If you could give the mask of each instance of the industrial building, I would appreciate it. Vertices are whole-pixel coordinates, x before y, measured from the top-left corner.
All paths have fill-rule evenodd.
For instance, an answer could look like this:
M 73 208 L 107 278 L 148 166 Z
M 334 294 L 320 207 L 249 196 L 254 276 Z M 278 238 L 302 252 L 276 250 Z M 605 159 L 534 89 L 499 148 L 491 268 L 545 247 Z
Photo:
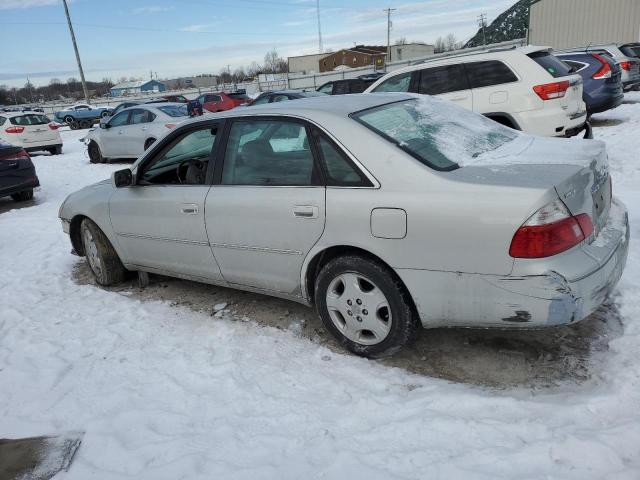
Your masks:
M 167 90 L 166 85 L 163 83 L 156 80 L 143 80 L 139 81 L 127 82 L 116 85 L 110 89 L 110 95 L 113 97 L 128 95 L 134 95 L 147 92 L 152 93 L 163 92 Z
M 383 68 L 387 62 L 387 46 L 373 46 L 358 45 L 328 53 L 288 57 L 289 72 L 307 74 L 352 68 L 371 66 L 378 68 Z M 391 46 L 390 50 L 391 62 L 395 62 L 423 58 L 434 54 L 434 46 L 422 43 L 405 43 Z
M 627 43 L 640 41 L 640 0 L 539 0 L 531 6 L 529 24 L 529 44 L 550 46 L 556 48 L 571 48 L 592 44 L 615 43 Z

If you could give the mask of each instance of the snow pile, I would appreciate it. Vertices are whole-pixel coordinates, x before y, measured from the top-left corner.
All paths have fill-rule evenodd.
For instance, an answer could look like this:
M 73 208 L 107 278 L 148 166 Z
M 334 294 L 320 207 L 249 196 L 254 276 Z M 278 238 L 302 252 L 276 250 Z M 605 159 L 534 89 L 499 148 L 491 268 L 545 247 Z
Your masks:
M 97 287 L 74 283 L 72 270 L 79 260 L 69 254 L 70 246 L 57 218 L 57 208 L 68 193 L 105 177 L 123 165 L 90 165 L 78 140 L 83 133 L 63 131 L 65 155 L 34 157 L 42 187 L 32 207 L 11 210 L 9 200 L 0 200 L 0 431 L 7 437 L 26 437 L 72 430 L 87 432 L 69 471 L 56 477 L 62 480 L 111 479 L 298 479 L 303 478 L 442 479 L 638 479 L 640 474 L 640 248 L 632 241 L 628 266 L 618 289 L 618 303 L 625 334 L 610 343 L 610 351 L 593 355 L 595 377 L 583 385 L 565 384 L 552 390 L 478 388 L 415 375 L 374 362 L 336 353 L 295 336 L 296 327 L 283 331 L 193 312 L 161 301 L 143 302 Z M 637 129 L 640 118 L 640 105 L 626 104 L 607 116 L 612 124 L 595 129 L 597 137 L 609 143 L 615 193 L 630 207 L 632 237 L 639 235 L 640 205 Z M 631 120 L 618 125 L 613 120 L 623 117 Z M 640 103 L 640 94 L 627 96 Z

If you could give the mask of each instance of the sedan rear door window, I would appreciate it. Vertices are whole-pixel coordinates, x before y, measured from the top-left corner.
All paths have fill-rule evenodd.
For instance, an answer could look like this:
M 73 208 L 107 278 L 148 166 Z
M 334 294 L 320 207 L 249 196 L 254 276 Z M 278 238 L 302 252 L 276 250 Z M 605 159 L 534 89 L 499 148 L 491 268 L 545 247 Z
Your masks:
M 278 120 L 237 120 L 232 125 L 228 139 L 222 174 L 222 184 L 229 185 L 291 186 L 311 186 L 317 182 L 317 174 L 305 127 L 302 123 Z
M 406 72 L 392 77 L 378 85 L 372 92 L 409 92 L 411 81 L 412 76 L 413 72 Z
M 349 186 L 353 187 L 360 186 L 372 186 L 371 182 L 367 179 L 363 173 L 356 168 L 344 152 L 332 142 L 323 134 L 316 131 L 314 135 L 317 141 L 325 171 L 326 181 L 327 186 Z
M 484 61 L 482 62 L 474 62 L 465 64 L 466 71 L 471 88 L 479 88 L 510 83 L 519 81 L 517 77 L 507 65 L 500 61 Z
M 131 115 L 130 124 L 140 124 L 153 122 L 155 118 L 155 114 L 147 110 L 141 109 L 135 109 L 131 111 Z

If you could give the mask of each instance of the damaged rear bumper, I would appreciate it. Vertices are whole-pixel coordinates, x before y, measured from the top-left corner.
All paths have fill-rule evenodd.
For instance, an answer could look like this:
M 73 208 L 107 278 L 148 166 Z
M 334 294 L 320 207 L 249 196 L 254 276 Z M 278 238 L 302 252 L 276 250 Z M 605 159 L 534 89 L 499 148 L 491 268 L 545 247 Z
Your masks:
M 569 324 L 583 320 L 603 304 L 615 287 L 623 272 L 627 260 L 629 241 L 629 230 L 626 210 L 620 204 L 622 220 L 617 223 L 613 222 L 600 232 L 600 238 L 591 245 L 582 246 L 567 253 L 554 270 L 551 259 L 544 274 L 518 275 L 517 271 L 526 271 L 528 267 L 513 270 L 515 274 L 504 276 L 403 269 L 396 270 L 411 293 L 424 326 L 429 328 L 443 326 L 486 327 L 536 327 Z M 588 260 L 589 268 L 580 275 L 570 277 L 562 267 L 570 263 L 584 266 Z

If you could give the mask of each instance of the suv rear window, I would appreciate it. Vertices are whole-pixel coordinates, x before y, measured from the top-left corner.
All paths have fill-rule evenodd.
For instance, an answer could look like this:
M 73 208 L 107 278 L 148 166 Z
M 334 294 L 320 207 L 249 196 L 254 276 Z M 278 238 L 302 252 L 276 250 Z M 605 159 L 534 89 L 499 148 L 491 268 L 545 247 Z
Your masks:
M 620 47 L 620 49 L 623 54 L 630 57 L 639 57 L 640 55 L 640 46 L 624 46 Z
M 495 85 L 517 82 L 518 78 L 508 66 L 502 62 L 493 60 L 495 61 L 472 62 L 464 64 L 471 88 L 480 88 Z
M 10 118 L 10 122 L 14 125 L 24 126 L 45 125 L 51 122 L 50 121 L 49 118 L 44 115 L 28 114 L 29 115 L 24 115 Z
M 379 106 L 352 114 L 351 117 L 382 137 L 391 142 L 424 164 L 437 170 L 446 171 L 453 170 L 467 163 L 472 164 L 476 158 L 517 138 L 520 134 L 516 131 L 503 126 L 483 116 L 461 108 L 441 99 L 423 96 L 424 97 Z
M 558 58 L 546 51 L 537 51 L 527 55 L 542 67 L 551 75 L 555 78 L 563 77 L 570 75 L 570 67 L 563 62 Z

